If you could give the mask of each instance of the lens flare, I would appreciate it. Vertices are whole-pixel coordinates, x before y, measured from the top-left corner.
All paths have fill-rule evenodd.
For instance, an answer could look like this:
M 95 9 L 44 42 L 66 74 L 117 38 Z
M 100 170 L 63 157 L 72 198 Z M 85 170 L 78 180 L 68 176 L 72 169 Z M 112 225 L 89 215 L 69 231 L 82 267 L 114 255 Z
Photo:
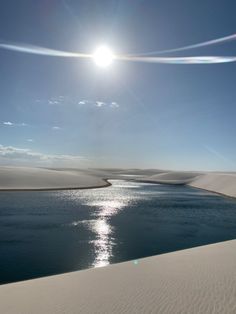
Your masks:
M 203 42 L 191 45 L 183 46 L 184 47 L 175 48 L 164 50 L 160 50 L 148 52 L 140 53 L 136 53 L 135 56 L 148 56 L 163 54 L 177 52 L 189 50 L 198 48 L 207 47 L 224 43 L 236 40 L 236 34 L 233 34 L 219 38 Z M 134 56 L 133 54 L 130 54 L 130 56 Z
M 75 52 L 63 51 L 42 47 L 26 44 L 18 43 L 0 42 L 0 49 L 12 50 L 17 52 L 47 56 L 55 57 L 72 58 L 78 58 L 93 59 L 94 63 L 100 67 L 106 68 L 111 65 L 114 60 L 151 63 L 174 64 L 212 64 L 223 63 L 236 62 L 236 56 L 201 56 L 179 57 L 162 57 L 156 56 L 160 53 L 168 52 L 181 51 L 200 47 L 213 45 L 229 41 L 232 41 L 236 39 L 236 34 L 232 34 L 232 35 L 193 45 L 164 51 L 160 51 L 148 53 L 142 55 L 136 54 L 116 55 L 106 46 L 99 46 L 93 54 Z

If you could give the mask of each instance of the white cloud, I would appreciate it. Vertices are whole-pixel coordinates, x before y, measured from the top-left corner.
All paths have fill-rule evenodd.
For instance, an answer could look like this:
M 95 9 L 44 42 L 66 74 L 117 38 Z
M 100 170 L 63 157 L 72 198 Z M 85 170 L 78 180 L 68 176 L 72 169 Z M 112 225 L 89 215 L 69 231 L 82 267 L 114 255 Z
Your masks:
M 24 123 L 14 123 L 9 121 L 5 121 L 4 120 L 3 125 L 8 126 L 12 126 L 19 127 L 24 126 L 22 127 L 27 126 L 27 124 L 23 122 Z
M 9 126 L 13 126 L 14 124 L 12 122 L 8 121 L 7 122 L 3 122 L 3 124 Z
M 106 107 L 115 108 L 119 108 L 119 104 L 118 103 L 113 101 L 114 102 L 108 102 L 98 101 L 94 101 L 96 102 L 92 104 L 95 104 L 96 107 Z
M 107 104 L 101 101 L 96 101 L 95 104 L 97 107 L 101 107 L 106 105 Z
M 51 105 L 57 105 L 61 104 L 65 101 L 65 97 L 61 95 L 57 97 L 53 97 L 47 100 L 48 104 Z
M 119 108 L 119 104 L 115 102 L 111 102 L 110 107 L 117 108 Z
M 84 100 L 80 100 L 78 103 L 78 105 L 88 105 L 93 106 L 99 108 L 107 107 L 114 108 L 119 108 L 119 104 L 118 103 L 114 101 L 110 102 L 100 101 Z
M 0 161 L 7 163 L 6 161 L 11 164 L 16 164 L 39 165 L 44 166 L 48 165 L 67 166 L 65 165 L 74 166 L 78 166 L 89 160 L 82 156 L 77 155 L 51 154 L 45 154 L 33 151 L 27 148 L 19 148 L 11 146 L 4 146 L 0 144 Z
M 54 126 L 53 125 L 52 130 L 60 130 L 62 128 L 58 126 Z
M 50 105 L 57 105 L 64 104 L 72 106 L 78 105 L 81 106 L 87 105 L 92 107 L 101 108 L 107 107 L 112 108 L 119 108 L 120 106 L 117 102 L 113 101 L 106 101 L 96 100 L 82 99 L 80 100 L 76 97 L 68 97 L 60 95 L 60 96 L 49 98 L 51 99 L 46 100 L 46 102 Z M 37 99 L 36 102 L 45 102 L 45 101 Z
M 32 139 L 27 139 L 28 142 L 34 142 L 34 140 Z
M 81 102 L 80 100 L 78 104 L 80 105 L 84 105 L 88 102 L 86 100 L 82 100 Z
M 59 104 L 59 101 L 57 100 L 48 100 L 48 103 L 51 105 L 55 105 Z

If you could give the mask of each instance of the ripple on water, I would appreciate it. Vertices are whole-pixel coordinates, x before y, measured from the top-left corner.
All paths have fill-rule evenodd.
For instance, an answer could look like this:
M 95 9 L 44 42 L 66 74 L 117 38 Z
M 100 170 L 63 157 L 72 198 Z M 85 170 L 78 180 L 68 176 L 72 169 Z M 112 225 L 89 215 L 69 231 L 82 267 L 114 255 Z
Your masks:
M 236 202 L 210 193 L 183 186 L 179 187 L 158 185 L 151 183 L 140 183 L 118 180 L 109 180 L 113 185 L 107 188 L 80 190 L 16 193 L 1 194 L 0 205 L 0 257 L 0 279 L 2 283 L 16 280 L 23 279 L 92 267 L 106 266 L 110 263 L 123 261 L 209 243 L 236 238 Z

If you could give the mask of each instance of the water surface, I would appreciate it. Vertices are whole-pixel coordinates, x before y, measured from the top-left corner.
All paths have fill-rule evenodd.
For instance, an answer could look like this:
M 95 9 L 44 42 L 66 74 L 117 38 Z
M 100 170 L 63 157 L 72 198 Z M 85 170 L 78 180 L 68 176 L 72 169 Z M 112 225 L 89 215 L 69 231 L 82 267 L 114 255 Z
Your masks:
M 139 258 L 236 238 L 236 200 L 185 186 L 172 186 L 130 182 L 123 180 L 111 180 L 112 186 L 107 188 L 83 190 L 32 192 L 0 192 L 0 283 L 10 282 L 82 269 L 92 267 L 104 266 L 113 263 L 129 260 L 135 260 Z

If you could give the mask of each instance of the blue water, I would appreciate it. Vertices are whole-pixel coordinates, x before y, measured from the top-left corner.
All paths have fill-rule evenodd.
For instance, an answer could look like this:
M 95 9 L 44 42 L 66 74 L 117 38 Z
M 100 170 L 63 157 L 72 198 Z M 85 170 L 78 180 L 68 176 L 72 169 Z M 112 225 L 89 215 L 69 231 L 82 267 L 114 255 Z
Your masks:
M 104 266 L 109 264 L 192 247 L 236 238 L 236 200 L 184 186 L 172 186 L 130 182 L 121 180 L 111 180 L 113 185 L 107 188 L 84 190 L 33 192 L 0 192 L 0 284 L 92 267 Z

